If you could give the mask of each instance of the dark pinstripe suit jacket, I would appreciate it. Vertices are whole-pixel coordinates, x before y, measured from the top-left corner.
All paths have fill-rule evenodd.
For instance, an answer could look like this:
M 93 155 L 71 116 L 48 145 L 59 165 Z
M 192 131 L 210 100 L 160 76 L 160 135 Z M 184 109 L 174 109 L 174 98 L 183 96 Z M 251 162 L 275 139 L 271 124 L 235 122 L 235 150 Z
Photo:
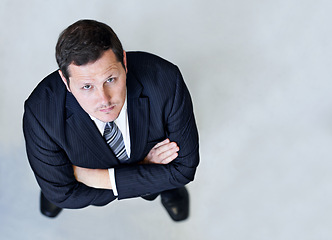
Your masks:
M 193 180 L 199 160 L 198 143 L 198 135 L 190 96 L 179 70 L 176 66 L 154 55 L 141 52 L 127 52 L 128 67 L 127 84 L 127 104 L 131 142 L 131 157 L 128 164 L 120 164 L 104 140 L 94 123 L 88 115 L 80 106 L 72 94 L 67 91 L 58 73 L 54 72 L 45 78 L 35 89 L 25 103 L 25 110 L 23 120 L 23 127 L 28 158 L 32 169 L 41 188 L 46 197 L 60 207 L 67 208 L 79 208 L 91 205 L 104 205 L 115 199 L 112 190 L 94 189 L 77 182 L 73 174 L 72 165 L 90 168 L 98 168 L 102 169 L 115 168 L 115 176 L 120 199 L 142 196 L 182 186 Z M 143 159 L 154 145 L 168 137 L 179 144 L 180 149 L 178 158 L 166 165 L 140 165 L 136 163 Z

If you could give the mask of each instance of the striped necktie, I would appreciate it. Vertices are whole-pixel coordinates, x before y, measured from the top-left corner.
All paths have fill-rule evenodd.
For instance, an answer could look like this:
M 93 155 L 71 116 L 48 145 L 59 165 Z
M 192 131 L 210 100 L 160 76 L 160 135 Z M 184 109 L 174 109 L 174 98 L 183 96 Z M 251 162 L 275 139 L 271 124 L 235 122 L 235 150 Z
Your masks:
M 103 137 L 104 137 L 110 147 L 120 162 L 124 162 L 129 159 L 128 158 L 125 147 L 122 135 L 120 130 L 117 125 L 113 122 L 110 122 L 106 124 Z

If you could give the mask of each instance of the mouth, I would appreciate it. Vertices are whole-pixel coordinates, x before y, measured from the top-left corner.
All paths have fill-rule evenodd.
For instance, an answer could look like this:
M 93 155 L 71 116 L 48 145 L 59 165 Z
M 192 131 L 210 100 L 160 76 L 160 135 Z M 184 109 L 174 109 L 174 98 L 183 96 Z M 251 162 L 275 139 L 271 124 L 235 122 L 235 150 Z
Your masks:
M 115 107 L 115 105 L 105 108 L 100 109 L 99 111 L 104 113 L 108 113 L 112 111 Z

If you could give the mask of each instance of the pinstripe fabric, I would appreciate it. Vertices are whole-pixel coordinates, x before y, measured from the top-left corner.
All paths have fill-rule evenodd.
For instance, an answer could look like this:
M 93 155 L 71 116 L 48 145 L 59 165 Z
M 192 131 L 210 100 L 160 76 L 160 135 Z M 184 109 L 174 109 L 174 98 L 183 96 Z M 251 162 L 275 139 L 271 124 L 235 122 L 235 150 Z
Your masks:
M 198 135 L 190 95 L 179 70 L 176 66 L 154 55 L 140 52 L 127 52 L 127 65 L 128 69 L 127 80 L 128 117 L 131 146 L 131 154 L 126 164 L 121 164 L 106 142 L 89 116 L 81 107 L 72 94 L 68 92 L 57 72 L 52 73 L 39 84 L 26 102 L 23 123 L 28 159 L 38 182 L 45 196 L 51 201 L 60 207 L 67 208 L 80 208 L 90 205 L 100 206 L 105 205 L 115 199 L 113 192 L 109 190 L 91 188 L 76 181 L 73 172 L 72 165 L 95 169 L 103 169 L 114 168 L 118 193 L 118 199 L 123 199 L 147 195 L 182 186 L 193 180 L 199 160 L 199 152 Z M 143 160 L 153 146 L 166 138 L 177 142 L 180 149 L 178 158 L 166 165 L 160 164 L 136 164 Z
M 117 158 L 118 158 L 120 162 L 124 162 L 129 159 L 128 158 L 125 147 L 122 134 L 120 130 L 117 125 L 113 122 L 110 122 L 106 124 L 103 136 L 106 139 L 107 143 L 110 147 L 114 153 Z

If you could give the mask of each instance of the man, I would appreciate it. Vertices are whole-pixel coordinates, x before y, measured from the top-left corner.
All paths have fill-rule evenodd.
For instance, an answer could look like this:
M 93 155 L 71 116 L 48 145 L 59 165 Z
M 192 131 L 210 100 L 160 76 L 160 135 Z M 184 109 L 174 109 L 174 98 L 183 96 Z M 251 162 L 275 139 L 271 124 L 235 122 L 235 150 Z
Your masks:
M 37 86 L 25 103 L 25 110 L 23 120 L 23 127 L 28 158 L 31 166 L 41 190 L 41 210 L 44 215 L 54 218 L 64 208 L 82 208 L 90 205 L 103 206 L 116 199 L 142 197 L 147 200 L 154 200 L 160 193 L 162 203 L 173 220 L 178 221 L 186 219 L 189 213 L 189 195 L 184 185 L 193 180 L 199 160 L 198 137 L 190 96 L 180 72 L 176 66 L 154 55 L 141 52 L 125 52 L 117 36 L 109 26 L 93 20 L 82 20 L 73 24 L 63 31 L 58 40 L 56 48 L 56 57 L 59 69 L 48 76 Z

